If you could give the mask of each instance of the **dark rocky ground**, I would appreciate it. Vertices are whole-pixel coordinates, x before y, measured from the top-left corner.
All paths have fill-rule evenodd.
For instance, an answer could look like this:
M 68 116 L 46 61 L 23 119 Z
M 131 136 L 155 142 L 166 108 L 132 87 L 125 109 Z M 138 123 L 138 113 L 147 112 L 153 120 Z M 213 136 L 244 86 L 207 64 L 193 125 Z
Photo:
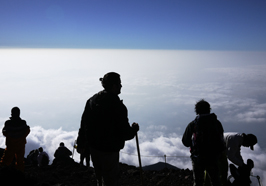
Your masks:
M 23 174 L 15 169 L 13 164 L 7 167 L 0 168 L 0 186 L 25 186 L 23 185 L 32 186 L 91 186 L 96 186 L 96 180 L 95 173 L 93 168 L 89 167 L 79 166 L 81 165 L 73 160 L 69 162 L 64 164 L 50 165 L 43 167 L 39 167 L 31 165 L 25 163 L 25 171 Z M 142 175 L 139 167 L 132 166 L 125 164 L 120 163 L 120 178 L 121 186 L 178 186 L 193 186 L 193 180 L 192 171 L 187 169 L 179 169 L 168 164 L 160 163 L 155 164 L 150 166 L 143 167 Z M 0 148 L 0 154 L 1 158 L 4 150 Z
M 28 165 L 25 166 L 25 173 L 23 174 L 17 171 L 11 166 L 0 169 L 0 174 L 1 186 L 4 185 L 12 186 L 13 185 L 42 186 L 84 186 L 82 185 L 91 186 L 96 186 L 96 180 L 93 168 L 81 167 L 78 163 L 74 162 L 64 165 L 49 165 L 42 168 L 34 166 Z M 189 170 L 180 170 L 168 169 L 166 168 L 159 171 L 143 171 L 142 176 L 144 185 L 147 186 L 192 186 L 193 181 L 192 176 L 192 172 Z M 121 186 L 142 186 L 141 178 L 140 169 L 134 166 L 124 164 L 120 164 L 121 178 L 120 176 Z

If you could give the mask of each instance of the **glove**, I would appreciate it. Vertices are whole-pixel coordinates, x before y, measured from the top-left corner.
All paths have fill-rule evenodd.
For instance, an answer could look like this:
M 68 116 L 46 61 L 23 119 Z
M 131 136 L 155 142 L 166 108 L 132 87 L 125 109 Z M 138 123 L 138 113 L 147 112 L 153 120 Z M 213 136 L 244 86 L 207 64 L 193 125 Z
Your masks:
M 139 127 L 138 123 L 133 122 L 135 123 L 132 124 L 132 128 L 133 128 L 137 131 L 139 131 Z

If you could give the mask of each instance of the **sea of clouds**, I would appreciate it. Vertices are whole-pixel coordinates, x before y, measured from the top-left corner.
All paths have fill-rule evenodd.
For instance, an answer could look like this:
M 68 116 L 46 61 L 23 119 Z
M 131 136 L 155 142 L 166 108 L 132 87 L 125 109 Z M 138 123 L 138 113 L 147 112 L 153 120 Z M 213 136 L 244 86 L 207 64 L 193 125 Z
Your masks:
M 184 146 L 181 141 L 182 136 L 177 135 L 174 133 L 169 136 L 160 136 L 151 139 L 147 137 L 145 133 L 139 131 L 138 135 L 142 166 L 150 165 L 159 162 L 166 162 L 179 168 L 186 169 L 192 169 L 190 158 L 189 159 L 190 154 L 189 149 Z M 77 152 L 73 147 L 75 141 L 78 135 L 78 131 L 65 131 L 61 128 L 57 129 L 51 129 L 47 130 L 39 126 L 31 127 L 31 131 L 27 138 L 27 142 L 25 152 L 25 158 L 31 150 L 41 147 L 47 152 L 50 158 L 50 162 L 51 164 L 54 158 L 54 154 L 55 150 L 59 147 L 59 142 L 64 142 L 66 147 L 70 149 L 73 153 L 72 157 L 76 162 L 80 162 L 80 156 Z M 251 159 L 254 161 L 254 168 L 252 172 L 254 176 L 260 176 L 263 184 L 266 185 L 266 156 L 265 151 L 261 149 L 258 144 L 254 146 L 254 151 L 252 151 L 248 148 L 242 147 L 241 152 L 244 160 Z M 120 162 L 139 167 L 139 162 L 137 150 L 136 139 L 131 140 L 126 142 L 125 146 L 120 152 Z M 0 148 L 5 148 L 5 138 L 1 133 L 0 138 Z M 252 185 L 258 185 L 258 180 L 253 176 L 252 181 Z
M 27 139 L 26 155 L 32 150 L 42 146 L 53 161 L 53 154 L 61 141 L 65 143 L 67 147 L 73 151 L 73 143 L 77 137 L 80 120 L 87 99 L 102 89 L 99 79 L 106 73 L 112 71 L 118 72 L 121 76 L 123 88 L 120 97 L 128 109 L 128 118 L 133 122 L 139 123 L 140 127 L 139 137 L 141 156 L 143 166 L 165 161 L 180 168 L 191 168 L 189 149 L 183 146 L 180 140 L 187 124 L 195 118 L 194 107 L 196 101 L 203 98 L 211 104 L 212 110 L 217 116 L 223 125 L 225 132 L 254 133 L 258 138 L 258 143 L 255 147 L 255 152 L 243 147 L 242 152 L 244 159 L 250 158 L 254 160 L 255 166 L 253 173 L 266 180 L 265 172 L 266 168 L 265 164 L 266 138 L 265 134 L 266 126 L 266 77 L 265 52 L 209 51 L 148 50 L 116 50 L 64 49 L 0 49 L 0 55 L 1 66 L 0 71 L 1 94 L 0 99 L 0 125 L 8 119 L 12 107 L 17 106 L 21 109 L 21 116 L 31 127 L 31 132 Z M 120 155 L 120 161 L 129 164 L 138 166 L 138 160 L 135 139 L 127 142 Z M 0 134 L 0 147 L 5 148 L 4 137 Z M 79 154 L 74 150 L 74 160 L 79 162 Z

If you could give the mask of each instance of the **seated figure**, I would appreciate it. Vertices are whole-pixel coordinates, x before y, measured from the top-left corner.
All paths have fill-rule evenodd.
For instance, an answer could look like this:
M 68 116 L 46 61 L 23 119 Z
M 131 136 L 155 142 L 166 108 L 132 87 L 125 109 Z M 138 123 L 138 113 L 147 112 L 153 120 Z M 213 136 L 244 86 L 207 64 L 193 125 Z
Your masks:
M 228 181 L 227 185 L 230 186 L 249 186 L 251 185 L 250 174 L 251 176 L 251 171 L 254 166 L 254 164 L 253 160 L 249 159 L 248 158 L 246 166 L 240 166 L 237 168 L 234 164 L 230 164 L 230 168 L 231 176 L 228 177 Z M 234 180 L 231 184 L 230 180 L 233 176 Z

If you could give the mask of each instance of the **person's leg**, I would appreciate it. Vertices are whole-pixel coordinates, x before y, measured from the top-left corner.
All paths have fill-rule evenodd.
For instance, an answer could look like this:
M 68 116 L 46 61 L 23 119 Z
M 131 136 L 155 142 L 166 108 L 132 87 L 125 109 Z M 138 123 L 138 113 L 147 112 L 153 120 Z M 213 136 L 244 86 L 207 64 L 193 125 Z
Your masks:
M 6 147 L 6 148 L 0 161 L 0 166 L 6 166 L 10 165 L 13 160 L 15 156 L 15 149 L 11 147 Z
M 215 186 L 221 186 L 220 172 L 219 169 L 218 164 L 218 160 L 213 160 L 215 161 L 211 161 L 206 167 L 206 169 L 210 177 L 212 185 Z
M 105 154 L 102 170 L 103 170 L 103 178 L 106 185 L 107 186 L 117 186 L 119 185 L 118 181 L 119 177 L 119 152 L 112 152 Z
M 228 162 L 226 152 L 224 152 L 219 160 L 219 164 L 220 176 L 222 186 L 226 186 L 227 184 L 228 168 Z
M 94 149 L 91 149 L 91 156 L 95 172 L 98 182 L 99 184 L 101 181 L 103 177 L 104 183 L 107 186 L 116 186 L 120 184 L 118 184 L 119 172 L 119 152 L 104 152 L 98 151 Z
M 80 165 L 82 165 L 83 167 L 84 163 L 83 164 L 84 161 L 84 157 L 85 159 L 84 152 L 83 150 L 80 154 Z
M 192 186 L 203 186 L 204 178 L 204 173 L 205 167 L 204 167 L 202 162 L 197 158 L 192 157 L 194 158 L 190 159 L 192 160 L 193 176 L 194 180 L 194 185 Z
M 220 173 L 220 177 L 221 183 L 222 186 L 226 186 L 227 185 L 227 181 L 228 167 L 228 163 L 226 153 L 225 151 L 221 156 L 218 161 L 218 165 Z M 211 186 L 211 180 L 209 175 L 206 170 L 205 172 L 204 185 L 205 186 Z
M 100 159 L 101 159 L 100 155 L 102 154 L 100 152 L 96 150 L 91 148 L 90 151 L 91 149 L 91 157 L 95 173 L 97 181 L 97 186 L 103 186 L 102 179 L 102 171 L 101 167 L 102 168 Z
M 25 145 L 19 145 L 21 146 L 17 146 L 16 155 L 16 168 L 22 172 L 24 172 L 24 161 L 25 149 Z
M 87 167 L 90 167 L 90 159 L 91 153 L 89 148 L 86 148 L 86 163 Z
M 211 186 L 211 180 L 209 175 L 206 170 L 205 172 L 204 170 L 205 175 L 204 173 L 204 186 Z

